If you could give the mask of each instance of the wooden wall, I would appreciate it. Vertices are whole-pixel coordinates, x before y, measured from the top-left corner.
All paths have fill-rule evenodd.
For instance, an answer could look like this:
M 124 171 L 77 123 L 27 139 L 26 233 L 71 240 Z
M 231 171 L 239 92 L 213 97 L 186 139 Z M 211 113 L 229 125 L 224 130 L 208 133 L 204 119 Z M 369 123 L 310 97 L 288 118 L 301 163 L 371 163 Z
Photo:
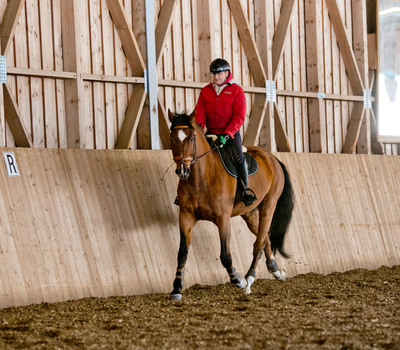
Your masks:
M 274 151 L 325 153 L 398 153 L 397 145 L 382 146 L 376 139 L 375 117 L 372 110 L 362 108 L 362 89 L 373 87 L 373 76 L 368 73 L 367 6 L 364 1 L 326 0 L 307 2 L 300 0 L 216 0 L 158 0 L 154 2 L 156 33 L 160 140 L 163 148 L 169 148 L 167 108 L 180 112 L 193 110 L 201 87 L 209 81 L 208 68 L 211 59 L 221 56 L 230 61 L 235 79 L 245 88 L 248 101 L 247 120 L 242 132 L 245 143 L 262 145 Z M 109 149 L 117 148 L 150 149 L 149 113 L 144 85 L 144 70 L 147 66 L 146 55 L 145 1 L 119 0 L 0 0 L 2 54 L 7 55 L 8 81 L 0 95 L 0 136 L 0 145 L 9 147 Z M 276 81 L 277 103 L 268 103 L 265 98 L 265 80 Z M 317 98 L 319 92 L 325 93 L 325 99 Z
M 170 293 L 175 273 L 177 252 L 179 243 L 178 208 L 173 204 L 176 194 L 177 177 L 171 167 L 172 159 L 171 151 L 121 150 L 94 150 L 1 148 L 1 152 L 13 152 L 20 176 L 11 177 L 7 175 L 5 161 L 1 161 L 0 174 L 0 308 L 42 302 L 54 302 L 92 296 L 127 295 L 157 292 Z M 362 268 L 374 269 L 384 265 L 400 265 L 400 223 L 398 213 L 400 201 L 400 165 L 396 156 L 312 154 L 276 153 L 291 173 L 296 199 L 293 220 L 287 236 L 286 246 L 293 258 L 283 261 L 278 257 L 290 277 L 307 272 L 324 273 Z M 229 279 L 219 260 L 219 240 L 216 226 L 202 221 L 196 227 L 187 265 L 186 288 L 195 283 L 210 284 L 228 283 Z M 232 220 L 233 233 L 232 248 L 234 263 L 240 273 L 245 274 L 250 264 L 254 238 L 239 217 Z M 259 278 L 269 277 L 263 257 L 257 272 Z

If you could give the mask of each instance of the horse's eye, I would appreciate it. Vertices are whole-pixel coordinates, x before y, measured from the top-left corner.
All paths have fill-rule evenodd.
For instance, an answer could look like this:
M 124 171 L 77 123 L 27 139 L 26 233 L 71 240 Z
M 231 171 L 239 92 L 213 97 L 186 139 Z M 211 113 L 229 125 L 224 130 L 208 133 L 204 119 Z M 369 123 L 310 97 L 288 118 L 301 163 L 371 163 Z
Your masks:
M 193 136 L 190 140 L 190 142 L 194 142 L 194 138 Z

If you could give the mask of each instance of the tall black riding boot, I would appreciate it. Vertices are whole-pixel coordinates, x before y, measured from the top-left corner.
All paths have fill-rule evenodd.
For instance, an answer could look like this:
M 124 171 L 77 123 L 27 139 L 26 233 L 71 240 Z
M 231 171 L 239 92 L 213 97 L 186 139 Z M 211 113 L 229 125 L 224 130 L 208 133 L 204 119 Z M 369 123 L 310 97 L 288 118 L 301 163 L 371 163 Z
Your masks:
M 248 188 L 248 174 L 246 162 L 245 162 L 237 164 L 237 168 L 239 177 L 242 182 L 243 188 L 242 196 L 245 206 L 249 206 L 257 199 L 255 194 L 252 190 Z

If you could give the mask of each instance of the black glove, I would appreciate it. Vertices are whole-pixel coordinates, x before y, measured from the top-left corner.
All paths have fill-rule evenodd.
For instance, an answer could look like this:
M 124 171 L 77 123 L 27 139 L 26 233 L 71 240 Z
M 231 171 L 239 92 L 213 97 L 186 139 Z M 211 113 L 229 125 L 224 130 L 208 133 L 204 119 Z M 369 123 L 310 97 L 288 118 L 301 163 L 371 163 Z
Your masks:
M 222 147 L 224 146 L 226 142 L 230 137 L 228 134 L 224 133 L 224 134 L 219 135 L 215 142 L 215 145 L 218 147 Z

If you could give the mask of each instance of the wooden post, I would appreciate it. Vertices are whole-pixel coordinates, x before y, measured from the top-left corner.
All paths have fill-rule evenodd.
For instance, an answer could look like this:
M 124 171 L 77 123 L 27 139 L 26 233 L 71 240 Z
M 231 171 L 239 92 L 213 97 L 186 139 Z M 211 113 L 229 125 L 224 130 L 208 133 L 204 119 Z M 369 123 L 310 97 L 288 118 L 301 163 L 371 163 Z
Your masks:
M 370 88 L 369 81 L 368 47 L 367 24 L 367 15 L 366 2 L 362 0 L 353 0 L 352 3 L 353 43 L 355 56 L 362 80 L 365 88 Z M 363 119 L 357 146 L 357 153 L 362 153 L 371 154 L 371 134 L 370 109 L 365 109 L 365 116 Z
M 211 36 L 210 9 L 210 0 L 198 0 L 197 3 L 198 28 L 199 44 L 199 50 L 201 54 L 200 61 L 200 81 L 208 83 L 210 82 L 209 73 L 209 65 L 212 59 L 211 52 Z
M 255 12 L 256 16 L 255 21 L 255 38 L 257 46 L 266 74 L 268 80 L 273 80 L 272 59 L 272 45 L 274 34 L 274 28 L 273 11 L 270 10 L 269 6 L 271 6 L 271 1 L 259 1 L 255 1 Z M 260 129 L 260 145 L 270 151 L 277 151 L 275 136 L 274 109 L 273 103 L 267 103 L 265 117 Z
M 81 13 L 80 8 L 82 2 L 79 0 L 61 0 L 62 16 L 62 26 L 64 69 L 65 71 L 76 72 L 76 79 L 69 79 L 65 81 L 65 103 L 67 126 L 66 125 L 67 135 L 67 148 L 84 148 L 85 144 L 81 137 L 80 119 L 85 117 L 82 104 L 84 103 L 83 98 L 83 81 L 81 77 L 81 54 L 80 45 L 81 33 L 80 20 L 75 18 Z
M 306 49 L 307 71 L 307 88 L 309 92 L 325 92 L 324 86 L 323 65 L 322 56 L 323 58 L 322 45 L 322 23 L 320 14 L 322 13 L 322 4 L 321 0 L 305 1 L 306 32 Z M 310 151 L 317 153 L 327 153 L 324 101 L 321 99 L 314 99 L 310 98 L 308 102 L 309 123 L 310 145 Z

